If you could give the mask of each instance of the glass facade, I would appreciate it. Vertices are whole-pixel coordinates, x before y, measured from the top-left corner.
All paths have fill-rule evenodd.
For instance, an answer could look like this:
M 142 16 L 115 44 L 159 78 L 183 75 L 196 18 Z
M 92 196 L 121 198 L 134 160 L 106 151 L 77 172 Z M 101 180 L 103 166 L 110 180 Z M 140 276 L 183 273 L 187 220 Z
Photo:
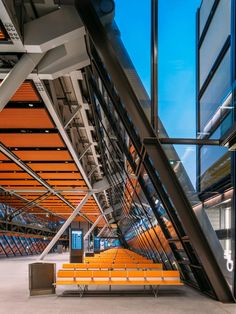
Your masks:
M 109 193 L 109 198 L 114 209 L 114 219 L 117 223 L 122 244 L 154 260 L 162 263 L 166 269 L 179 269 L 185 282 L 213 296 L 214 290 L 204 269 L 205 265 L 201 260 L 201 256 L 189 239 L 185 229 L 188 222 L 183 219 L 182 212 L 183 208 L 177 210 L 174 198 L 170 196 L 170 188 L 165 185 L 159 169 L 155 162 L 144 149 L 142 135 L 146 131 L 137 124 L 138 119 L 135 104 L 132 113 L 126 109 L 133 103 L 128 103 L 127 97 L 118 94 L 121 82 L 113 81 L 115 76 L 106 61 L 107 55 L 98 48 L 100 43 L 94 42 L 92 36 L 89 45 L 94 67 L 85 71 L 84 75 L 90 83 L 91 101 L 99 123 L 100 141 L 103 148 L 103 159 L 106 175 L 112 187 Z M 228 186 L 220 190 L 213 190 L 212 184 L 218 184 L 217 180 L 223 180 L 226 172 L 220 159 L 224 158 L 228 175 L 231 171 L 227 149 L 223 147 L 209 146 L 198 147 L 186 145 L 176 146 L 162 144 L 161 149 L 171 165 L 182 188 L 178 195 L 182 194 L 187 197 L 188 208 L 197 219 L 195 224 L 200 226 L 197 240 L 202 233 L 221 269 L 223 281 L 233 287 L 233 278 L 234 270 L 232 241 L 233 235 L 232 229 L 231 208 L 233 187 L 230 181 Z M 231 55 L 232 51 L 228 37 L 231 21 L 226 21 L 226 30 L 221 29 L 218 37 L 207 36 L 206 24 L 209 29 L 211 24 L 208 18 L 208 13 L 201 11 L 201 40 L 199 37 L 198 66 L 198 73 L 199 83 L 197 87 L 198 101 L 197 113 L 199 114 L 197 132 L 201 138 L 218 138 L 231 124 Z M 136 73 L 121 41 L 115 25 L 107 27 L 112 46 L 126 76 L 140 105 L 149 104 L 149 100 L 144 92 L 142 83 L 136 80 Z M 210 32 L 217 31 L 217 23 L 224 16 L 230 16 L 230 6 L 222 4 L 216 6 L 214 0 L 210 3 L 202 3 L 201 10 L 206 9 L 210 13 L 213 8 L 218 15 L 212 15 L 213 24 Z M 198 183 L 195 187 L 194 177 L 189 178 L 186 168 L 191 168 L 191 172 L 197 172 Z M 179 96 L 181 101 L 186 100 L 186 92 L 182 95 L 178 89 L 169 96 Z M 160 121 L 162 137 L 168 137 L 169 127 L 165 130 L 166 122 L 163 127 Z M 172 97 L 170 106 L 165 106 L 174 110 L 175 103 Z M 171 129 L 175 128 L 177 124 L 172 122 Z M 208 44 L 207 40 L 211 40 L 212 49 Z M 182 121 L 184 128 L 189 126 Z M 200 71 L 200 67 L 204 69 L 205 73 Z M 208 136 L 202 136 L 205 131 Z M 177 86 L 172 84 L 173 90 Z M 166 116 L 170 123 L 170 116 Z M 175 69 L 179 69 L 178 63 Z
M 214 139 L 221 140 L 229 130 L 234 122 L 233 82 L 234 46 L 235 29 L 233 29 L 234 21 L 233 7 L 235 6 L 235 1 L 227 0 L 213 1 L 203 0 L 198 13 L 198 63 L 197 120 L 197 137 L 204 139 Z M 235 275 L 235 216 L 234 197 L 235 163 L 234 165 L 235 152 L 230 152 L 227 147 L 217 146 L 203 145 L 198 147 L 197 152 L 197 164 L 198 192 L 204 206 L 205 211 L 220 242 L 224 252 L 224 263 L 227 270 L 225 276 L 230 286 L 234 289 Z

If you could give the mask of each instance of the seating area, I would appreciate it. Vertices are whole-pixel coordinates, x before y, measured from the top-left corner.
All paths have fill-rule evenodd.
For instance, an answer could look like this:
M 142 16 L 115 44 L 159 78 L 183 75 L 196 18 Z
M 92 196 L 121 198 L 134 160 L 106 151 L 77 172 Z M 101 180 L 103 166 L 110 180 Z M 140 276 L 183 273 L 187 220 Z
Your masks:
M 111 287 L 112 286 L 145 286 L 150 286 L 155 296 L 157 296 L 158 287 L 161 285 L 183 285 L 180 279 L 180 275 L 179 271 L 173 270 L 163 270 L 162 264 L 156 264 L 151 260 L 148 259 L 129 250 L 119 248 L 117 249 L 113 249 L 97 254 L 93 257 L 85 257 L 85 263 L 77 264 L 78 263 L 63 264 L 62 269 L 58 270 L 57 277 L 56 286 L 63 285 L 67 286 L 70 285 L 77 285 L 81 296 L 88 290 L 88 286 L 102 285 Z

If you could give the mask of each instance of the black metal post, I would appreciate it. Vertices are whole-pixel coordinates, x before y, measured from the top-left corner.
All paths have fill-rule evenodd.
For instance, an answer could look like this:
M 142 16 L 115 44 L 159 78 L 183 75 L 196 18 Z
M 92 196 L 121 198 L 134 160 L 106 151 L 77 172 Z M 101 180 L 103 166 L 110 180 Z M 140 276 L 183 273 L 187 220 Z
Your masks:
M 158 0 L 151 0 L 151 123 L 158 136 Z

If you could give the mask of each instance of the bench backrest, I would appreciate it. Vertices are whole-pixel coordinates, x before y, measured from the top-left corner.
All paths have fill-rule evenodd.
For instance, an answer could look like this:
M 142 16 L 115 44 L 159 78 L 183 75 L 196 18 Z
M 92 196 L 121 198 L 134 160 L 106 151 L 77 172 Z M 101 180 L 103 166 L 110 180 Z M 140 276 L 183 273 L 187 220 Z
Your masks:
M 171 277 L 179 280 L 180 276 L 180 275 L 179 271 L 178 271 L 169 270 L 171 271 L 142 270 L 90 270 L 59 270 L 57 276 L 59 278 L 114 278 L 148 278 L 157 278 L 161 279 L 166 278 L 171 278 Z

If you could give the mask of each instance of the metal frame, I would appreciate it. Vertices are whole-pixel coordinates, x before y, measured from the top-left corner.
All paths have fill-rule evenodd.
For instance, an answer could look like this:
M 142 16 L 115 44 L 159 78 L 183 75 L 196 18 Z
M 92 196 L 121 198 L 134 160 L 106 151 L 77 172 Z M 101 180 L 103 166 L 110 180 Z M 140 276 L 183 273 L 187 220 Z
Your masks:
M 150 145 L 145 145 L 149 156 L 152 161 L 155 168 L 157 170 L 162 183 L 182 222 L 190 240 L 201 261 L 202 266 L 209 279 L 218 299 L 224 302 L 233 302 L 234 299 L 224 276 L 217 262 L 213 252 L 189 202 L 173 170 L 170 165 L 161 145 L 147 119 L 143 111 L 134 91 L 131 86 L 117 58 L 116 53 L 110 43 L 106 33 L 90 1 L 86 0 L 76 1 L 76 7 L 90 36 L 106 67 L 125 106 L 127 113 L 134 124 L 139 133 L 139 137 L 142 142 L 147 138 L 153 138 L 154 143 Z M 130 119 L 124 115 L 124 108 L 119 108 L 115 101 L 113 104 L 130 137 L 134 134 L 134 129 L 131 130 Z M 145 160 L 145 168 L 149 175 L 151 174 L 154 180 L 156 176 L 150 168 L 150 159 Z M 139 152 L 139 143 L 133 142 Z M 101 70 L 101 66 L 97 70 Z
M 82 208 L 90 197 L 92 193 L 90 192 L 88 193 L 87 193 L 79 204 L 65 222 L 48 245 L 44 250 L 41 255 L 40 254 L 39 260 L 43 260 L 45 257 L 50 251 L 66 230 L 70 225 L 71 223 L 79 213 Z
M 83 168 L 79 158 L 77 154 L 74 149 L 72 144 L 56 111 L 54 107 L 51 99 L 49 95 L 46 90 L 44 83 L 38 78 L 38 77 L 34 79 L 34 82 L 38 91 L 48 110 L 55 124 L 65 143 L 69 151 L 72 156 L 74 161 L 87 185 L 89 190 L 93 190 L 90 182 Z M 103 214 L 103 210 L 95 193 L 93 193 L 93 196 L 98 206 L 101 213 Z M 105 218 L 107 224 L 109 224 L 105 216 Z
M 151 0 L 151 123 L 154 130 L 156 131 L 156 132 L 158 136 L 158 0 Z
M 75 210 L 75 207 L 61 195 L 57 192 L 45 181 L 39 176 L 30 168 L 14 154 L 9 150 L 2 144 L 0 142 L 0 151 L 10 159 L 13 161 L 20 167 L 36 180 L 41 184 L 50 192 L 54 195 L 55 195 L 60 199 L 67 205 L 72 209 Z M 87 217 L 80 213 L 81 218 L 82 217 L 89 222 L 91 222 L 90 221 Z

